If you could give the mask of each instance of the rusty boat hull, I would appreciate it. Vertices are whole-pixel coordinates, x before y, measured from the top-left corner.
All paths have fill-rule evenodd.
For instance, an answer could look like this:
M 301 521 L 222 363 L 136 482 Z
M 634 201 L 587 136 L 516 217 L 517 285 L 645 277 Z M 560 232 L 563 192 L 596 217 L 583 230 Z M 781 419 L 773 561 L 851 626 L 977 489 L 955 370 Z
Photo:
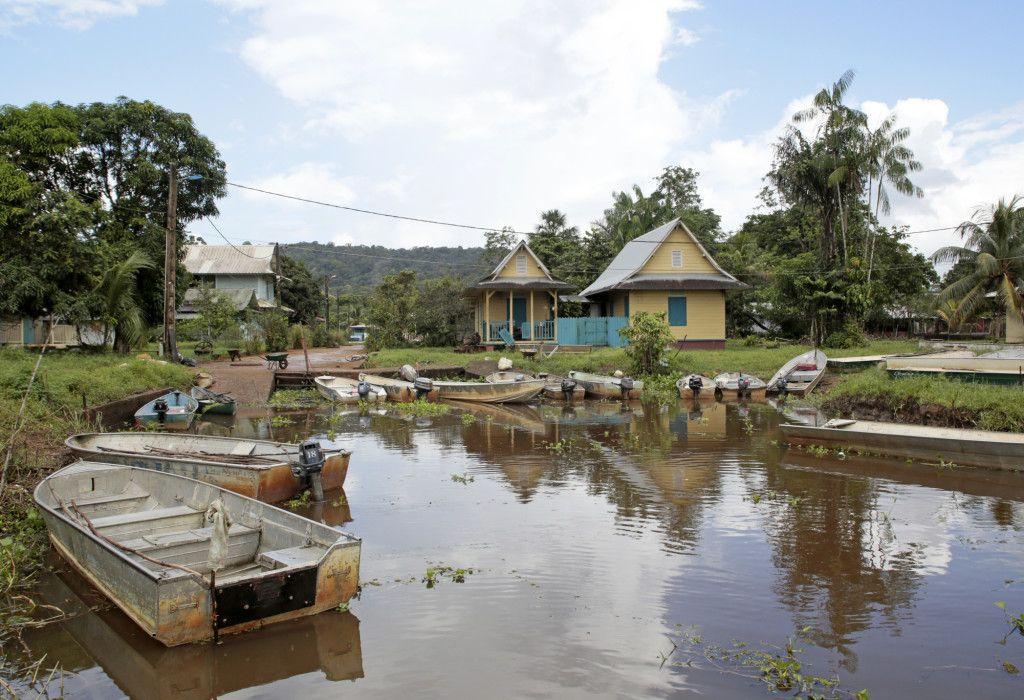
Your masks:
M 78 457 L 87 460 L 145 468 L 199 480 L 256 499 L 273 503 L 291 498 L 306 488 L 305 482 L 293 473 L 292 466 L 298 457 L 298 444 L 187 434 L 170 434 L 150 432 L 123 432 L 119 433 L 90 433 L 71 435 L 64 443 Z M 351 458 L 348 451 L 325 451 L 325 461 L 321 475 L 323 489 L 328 490 L 343 487 Z
M 460 382 L 434 381 L 433 386 L 438 398 L 461 401 L 485 403 L 526 403 L 537 397 L 544 389 L 546 380 L 538 379 L 525 379 L 521 381 L 487 382 Z
M 151 637 L 167 646 L 200 642 L 326 611 L 345 603 L 358 591 L 361 540 L 339 530 L 209 484 L 163 472 L 127 466 L 80 461 L 45 478 L 33 493 L 56 551 Z M 216 527 L 207 524 L 207 508 L 218 502 L 229 523 L 218 562 L 212 559 Z
M 635 380 L 634 387 L 624 395 L 620 384 L 621 378 L 574 371 L 570 371 L 568 377 L 576 381 L 578 386 L 584 389 L 586 397 L 598 399 L 615 399 L 636 400 L 642 398 L 643 388 L 643 381 Z

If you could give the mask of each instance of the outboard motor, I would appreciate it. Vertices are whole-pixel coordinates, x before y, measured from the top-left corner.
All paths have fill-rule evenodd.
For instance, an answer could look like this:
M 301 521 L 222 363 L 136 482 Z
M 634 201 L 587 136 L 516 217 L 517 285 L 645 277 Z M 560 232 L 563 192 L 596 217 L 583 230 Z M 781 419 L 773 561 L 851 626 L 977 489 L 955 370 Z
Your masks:
M 775 386 L 780 397 L 785 397 L 788 392 L 788 377 L 781 377 Z
M 157 415 L 158 422 L 162 424 L 165 423 L 166 418 L 169 408 L 167 401 L 163 398 L 159 398 L 154 403 L 153 408 Z
M 433 389 L 433 383 L 431 379 L 427 378 L 417 377 L 413 382 L 416 398 L 417 399 L 424 399 Z
M 622 376 L 619 383 L 621 395 L 624 400 L 628 398 L 630 391 L 634 390 L 635 384 L 633 378 L 625 376 Z
M 324 499 L 321 474 L 325 461 L 325 457 L 319 441 L 315 439 L 309 439 L 300 444 L 298 465 L 293 465 L 292 471 L 294 475 L 301 480 L 310 489 L 314 501 L 321 503 Z
M 750 379 L 741 375 L 738 380 L 737 384 L 738 392 L 738 397 L 743 398 L 745 395 L 748 399 L 751 395 L 750 388 Z
M 577 386 L 577 382 L 570 378 L 564 378 L 561 380 L 560 387 L 564 398 L 568 403 L 572 398 L 575 390 Z
M 361 400 L 366 400 L 369 396 L 371 392 L 371 386 L 367 382 L 363 381 L 359 381 L 357 387 L 357 391 L 358 395 Z
M 688 381 L 688 386 L 692 393 L 694 398 L 699 398 L 701 390 L 703 389 L 703 381 L 701 377 L 697 375 L 691 375 Z
M 403 380 L 414 383 L 418 376 L 418 372 L 413 366 L 406 364 L 401 367 L 399 371 L 399 375 Z

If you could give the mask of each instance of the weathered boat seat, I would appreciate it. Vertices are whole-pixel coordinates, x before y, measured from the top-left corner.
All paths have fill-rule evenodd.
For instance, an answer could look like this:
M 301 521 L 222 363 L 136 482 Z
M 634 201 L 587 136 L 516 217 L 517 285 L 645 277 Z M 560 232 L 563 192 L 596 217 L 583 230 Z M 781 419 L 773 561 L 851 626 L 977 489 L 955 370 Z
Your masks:
M 151 495 L 140 490 L 112 494 L 106 494 L 89 498 L 79 498 L 75 500 L 76 507 L 90 516 L 101 513 L 112 515 L 122 513 L 127 510 L 138 511 L 137 506 L 141 505 Z
M 214 527 L 208 526 L 155 535 L 146 534 L 135 539 L 122 541 L 123 545 L 160 561 L 187 566 L 203 573 L 209 571 L 209 559 Z M 224 565 L 231 566 L 254 560 L 258 550 L 260 538 L 260 530 L 233 523 L 229 528 L 227 554 Z M 150 568 L 156 566 L 144 560 L 143 564 Z
M 152 535 L 203 526 L 204 513 L 185 505 L 167 507 L 134 511 L 92 519 L 93 526 L 106 536 L 117 540 L 134 539 L 142 535 Z
M 819 373 L 816 371 L 794 371 L 789 375 L 787 379 L 789 382 L 800 383 L 804 383 L 812 381 Z
M 305 545 L 301 546 L 269 551 L 261 553 L 259 557 L 259 563 L 267 568 L 273 569 L 309 565 L 315 564 L 325 553 L 327 548 L 316 545 Z

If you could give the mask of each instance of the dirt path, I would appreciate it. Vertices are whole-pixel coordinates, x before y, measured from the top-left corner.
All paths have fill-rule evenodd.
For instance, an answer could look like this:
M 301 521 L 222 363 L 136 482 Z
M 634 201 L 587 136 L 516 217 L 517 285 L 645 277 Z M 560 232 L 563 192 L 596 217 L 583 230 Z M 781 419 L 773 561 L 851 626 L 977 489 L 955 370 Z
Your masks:
M 215 382 L 211 389 L 219 392 L 232 394 L 241 405 L 252 404 L 263 405 L 268 398 L 273 380 L 273 370 L 267 369 L 265 360 L 259 355 L 243 356 L 239 362 L 232 362 L 228 360 L 202 362 L 199 368 L 214 377 Z M 310 372 L 314 372 L 318 369 L 329 369 L 351 367 L 358 367 L 361 362 L 354 362 L 349 358 L 366 353 L 362 345 L 348 345 L 337 348 L 312 348 L 308 351 Z M 302 350 L 289 350 L 288 355 L 288 370 L 305 370 L 305 358 Z

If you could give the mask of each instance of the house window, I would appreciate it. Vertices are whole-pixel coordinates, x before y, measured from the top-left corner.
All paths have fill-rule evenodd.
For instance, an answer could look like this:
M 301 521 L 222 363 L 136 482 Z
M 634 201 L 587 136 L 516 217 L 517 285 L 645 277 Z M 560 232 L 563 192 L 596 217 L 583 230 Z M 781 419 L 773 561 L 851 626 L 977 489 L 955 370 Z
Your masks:
M 682 268 L 683 264 L 683 254 L 681 250 L 673 250 L 671 253 L 671 263 L 673 268 Z
M 670 326 L 687 326 L 687 301 L 685 296 L 670 296 L 668 299 L 668 320 Z
M 527 258 L 525 254 L 519 254 L 516 258 L 516 274 L 521 275 L 525 275 L 527 270 Z

